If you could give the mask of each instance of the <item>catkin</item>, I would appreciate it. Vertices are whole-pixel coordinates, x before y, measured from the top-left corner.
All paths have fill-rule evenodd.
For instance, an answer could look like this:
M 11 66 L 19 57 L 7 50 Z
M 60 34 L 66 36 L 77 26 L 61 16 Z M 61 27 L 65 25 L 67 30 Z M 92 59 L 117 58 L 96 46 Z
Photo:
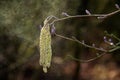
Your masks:
M 48 23 L 45 23 L 41 30 L 40 37 L 40 41 L 39 45 L 40 49 L 40 58 L 39 63 L 42 67 L 43 65 L 43 70 L 46 74 L 47 72 L 47 68 L 49 68 L 51 64 L 52 51 L 51 48 L 51 40 L 50 27 Z

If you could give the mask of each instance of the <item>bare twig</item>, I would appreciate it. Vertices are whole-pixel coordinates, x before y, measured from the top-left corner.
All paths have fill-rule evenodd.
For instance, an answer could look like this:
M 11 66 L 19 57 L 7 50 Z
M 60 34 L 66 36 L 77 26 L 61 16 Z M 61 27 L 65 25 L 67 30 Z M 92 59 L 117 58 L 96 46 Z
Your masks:
M 82 45 L 86 47 L 94 49 L 99 51 L 106 52 L 108 51 L 102 48 L 96 48 L 98 47 L 88 45 L 83 42 L 80 41 L 74 37 L 72 38 L 67 37 L 60 35 L 56 33 L 55 34 L 55 35 L 64 39 L 65 39 L 77 42 Z
M 116 36 L 114 34 L 110 34 L 106 33 L 106 35 L 114 38 L 120 42 L 120 39 Z
M 65 36 L 60 35 L 55 32 L 54 33 L 55 35 L 62 38 L 67 40 L 74 41 L 86 47 L 97 50 L 102 52 L 104 53 L 100 54 L 93 58 L 86 60 L 81 60 L 71 57 L 73 56 L 68 56 L 75 60 L 82 62 L 89 62 L 97 59 L 104 55 L 108 52 L 112 52 L 120 48 L 120 47 L 117 47 L 114 45 L 109 44 L 113 47 L 108 50 L 106 50 L 100 47 L 98 48 L 99 47 L 95 47 L 95 43 L 94 45 L 88 45 L 84 43 L 86 42 L 80 41 L 74 37 L 70 38 Z M 71 16 L 66 13 L 63 13 L 63 15 L 67 16 L 63 18 L 57 18 L 53 16 L 52 17 L 56 18 L 50 23 L 48 24 L 53 25 L 57 22 L 62 21 L 68 19 L 74 18 L 78 18 L 93 17 L 97 17 L 99 19 L 104 19 L 117 13 L 120 12 L 120 9 L 119 9 L 115 11 L 107 14 L 91 14 L 87 9 L 86 12 L 88 15 L 79 15 Z M 113 37 L 120 41 L 119 38 L 115 37 L 117 36 L 111 35 Z M 106 41 L 106 42 L 111 43 L 110 41 Z
M 50 24 L 54 24 L 56 22 L 68 19 L 75 18 L 79 18 L 90 17 L 94 17 L 101 18 L 99 17 L 104 18 L 106 18 L 115 14 L 119 12 L 120 12 L 120 9 L 119 9 L 115 11 L 107 14 L 97 14 L 85 15 L 80 15 L 70 16 L 70 15 L 63 18 L 58 18 L 52 21 L 54 22 L 50 23 Z
M 120 46 L 117 46 L 113 48 L 108 51 L 108 52 L 112 52 L 117 50 L 120 49 Z
M 95 60 L 101 57 L 107 53 L 109 51 L 102 49 L 104 48 L 98 48 L 92 45 L 93 46 L 88 45 L 83 42 L 80 41 L 75 38 L 76 37 L 71 38 L 60 35 L 56 33 L 55 34 L 55 35 L 64 39 L 67 39 L 68 40 L 77 42 L 86 47 L 90 48 L 104 52 L 105 53 L 100 54 L 93 58 L 87 60 L 83 60 L 75 58 L 70 55 L 67 57 L 69 57 L 74 60 L 82 62 L 90 62 Z
M 95 60 L 105 55 L 107 53 L 103 53 L 93 58 L 85 60 L 79 59 L 74 58 L 74 57 L 70 55 L 66 56 L 69 57 L 74 60 L 81 62 L 86 62 L 84 63 L 89 62 L 90 62 Z
M 84 41 L 80 41 L 74 37 L 70 38 L 65 36 L 60 35 L 56 33 L 55 34 L 56 36 L 67 40 L 74 41 L 86 47 L 97 50 L 102 52 L 104 53 L 100 54 L 93 58 L 86 60 L 77 59 L 69 55 L 69 57 L 70 57 L 75 60 L 77 61 L 84 62 L 90 62 L 95 60 L 101 57 L 106 54 L 114 51 L 120 49 L 120 46 L 115 45 L 111 45 L 109 46 L 113 46 L 107 50 L 106 50 L 102 48 L 95 47 L 95 44 L 92 45 L 92 46 L 85 44 L 85 42 Z M 110 39 L 110 41 L 111 41 L 111 40 Z
M 117 41 L 119 42 L 114 45 L 115 47 L 119 45 L 120 43 L 120 39 L 116 36 L 113 34 L 109 34 L 106 30 L 105 33 L 106 35 L 114 38 L 114 39 L 119 40 Z

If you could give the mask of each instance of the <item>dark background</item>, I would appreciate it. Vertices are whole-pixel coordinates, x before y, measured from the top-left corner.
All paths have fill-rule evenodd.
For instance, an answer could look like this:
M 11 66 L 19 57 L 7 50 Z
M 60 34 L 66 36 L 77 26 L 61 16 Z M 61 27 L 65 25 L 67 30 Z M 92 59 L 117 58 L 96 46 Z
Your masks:
M 40 30 L 39 25 L 43 25 L 43 23 L 44 19 L 48 16 L 53 15 L 57 17 L 63 17 L 65 16 L 60 13 L 65 12 L 71 15 L 86 15 L 85 10 L 89 10 L 92 14 L 107 14 L 113 12 L 118 9 L 115 6 L 116 2 L 119 6 L 120 5 L 120 1 L 118 0 L 63 0 L 9 0 L 0 0 L 0 80 L 120 80 L 120 51 L 118 50 L 102 57 L 101 58 L 91 62 L 87 63 L 82 63 L 71 59 L 66 55 L 71 55 L 76 58 L 81 59 L 88 59 L 94 57 L 95 57 L 96 53 L 99 53 L 99 51 L 93 50 L 74 42 L 57 37 L 53 36 L 52 39 L 52 47 L 53 53 L 52 60 L 52 64 L 48 71 L 48 73 L 43 73 L 42 68 L 39 64 L 39 48 L 38 44 L 39 40 L 39 36 Z M 97 47 L 101 47 L 107 49 L 108 45 L 105 44 L 103 39 L 104 35 L 104 31 L 109 31 L 107 32 L 112 33 L 118 37 L 120 37 L 120 13 L 115 14 L 109 17 L 104 20 L 100 20 L 96 18 L 92 17 L 86 18 L 76 18 L 62 21 L 58 22 L 55 24 L 56 30 L 57 33 L 68 37 L 74 36 L 81 41 L 82 40 L 84 40 L 87 44 L 91 45 L 94 43 Z M 116 43 L 117 41 L 113 39 L 113 42 Z

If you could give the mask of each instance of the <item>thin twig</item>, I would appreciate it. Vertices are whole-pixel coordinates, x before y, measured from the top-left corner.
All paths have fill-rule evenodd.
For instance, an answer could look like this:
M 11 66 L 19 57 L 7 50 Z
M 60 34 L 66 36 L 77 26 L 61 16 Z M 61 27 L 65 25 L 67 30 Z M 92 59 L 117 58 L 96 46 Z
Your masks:
M 68 19 L 73 18 L 78 18 L 91 17 L 99 17 L 106 18 L 115 14 L 119 12 L 120 12 L 120 9 L 119 9 L 115 11 L 107 14 L 97 14 L 85 15 L 81 15 L 69 16 L 62 18 L 55 19 L 51 24 L 50 22 L 51 25 L 55 23 L 56 22 Z
M 91 17 L 105 17 L 107 15 L 103 14 L 99 15 L 100 14 L 94 14 L 92 15 L 81 15 L 69 16 L 63 18 L 55 19 L 51 24 L 51 25 L 55 23 L 56 22 L 57 22 L 68 19 L 73 18 L 78 18 Z
M 109 34 L 106 30 L 105 33 L 106 35 L 114 38 L 120 42 L 120 39 L 116 36 L 113 34 Z
M 113 48 L 108 51 L 108 52 L 112 52 L 117 50 L 120 49 L 120 46 L 117 46 Z
M 86 47 L 94 49 L 99 51 L 106 52 L 108 51 L 102 48 L 99 48 L 92 46 L 86 44 L 78 40 L 74 37 L 75 38 L 71 38 L 60 35 L 56 33 L 55 34 L 55 35 L 64 39 L 67 39 L 68 40 L 77 42 L 82 45 Z
M 96 48 L 98 47 L 88 45 L 80 41 L 74 37 L 75 38 L 71 38 L 57 34 L 57 33 L 54 34 L 58 37 L 60 37 L 64 39 L 77 42 L 86 47 L 100 51 L 104 52 L 103 53 L 98 55 L 95 57 L 87 60 L 83 60 L 75 58 L 69 55 L 69 57 L 70 57 L 75 60 L 77 61 L 84 62 L 90 62 L 95 60 L 101 57 L 106 54 L 114 51 L 118 49 L 120 49 L 120 46 L 117 46 L 112 48 L 108 50 L 106 50 L 102 48 Z
M 120 44 L 120 39 L 116 36 L 113 34 L 109 34 L 106 30 L 105 33 L 108 37 L 109 36 L 114 38 L 119 41 L 117 42 L 119 43 L 117 43 L 113 46 L 114 48 Z
M 83 42 L 82 42 L 75 38 L 76 37 L 71 38 L 57 34 L 58 33 L 54 33 L 55 35 L 64 39 L 77 42 L 82 45 L 86 47 L 100 51 L 104 52 L 103 53 L 99 55 L 98 56 L 87 60 L 83 60 L 77 59 L 71 56 L 68 56 L 77 61 L 84 62 L 90 62 L 99 58 L 106 54 L 108 52 L 113 52 L 115 50 L 120 48 L 119 46 L 119 48 L 117 47 L 118 48 L 115 47 L 109 50 L 106 50 L 102 48 L 98 48 L 92 45 L 93 46 L 88 45 Z M 119 9 L 115 11 L 107 14 L 96 14 L 84 15 L 80 15 L 70 16 L 70 15 L 63 18 L 59 18 L 52 20 L 54 21 L 49 24 L 52 25 L 56 22 L 57 22 L 68 19 L 73 18 L 81 18 L 88 17 L 92 17 L 103 18 L 101 19 L 106 18 L 115 14 L 119 12 L 120 12 L 120 9 Z M 113 34 L 112 36 L 118 40 L 120 39 L 116 38 Z
M 79 59 L 77 59 L 73 57 L 70 55 L 66 56 L 69 57 L 70 57 L 70 58 L 77 61 L 86 63 L 89 62 L 93 61 L 105 55 L 107 53 L 103 53 L 93 58 L 85 60 Z

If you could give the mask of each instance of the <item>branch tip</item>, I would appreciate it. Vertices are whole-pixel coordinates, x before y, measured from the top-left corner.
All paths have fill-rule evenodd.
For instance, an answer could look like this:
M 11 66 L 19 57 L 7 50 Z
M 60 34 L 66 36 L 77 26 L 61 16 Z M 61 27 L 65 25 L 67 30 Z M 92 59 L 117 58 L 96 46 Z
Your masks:
M 68 13 L 62 12 L 62 15 L 67 16 L 67 17 L 71 15 L 66 14 Z

